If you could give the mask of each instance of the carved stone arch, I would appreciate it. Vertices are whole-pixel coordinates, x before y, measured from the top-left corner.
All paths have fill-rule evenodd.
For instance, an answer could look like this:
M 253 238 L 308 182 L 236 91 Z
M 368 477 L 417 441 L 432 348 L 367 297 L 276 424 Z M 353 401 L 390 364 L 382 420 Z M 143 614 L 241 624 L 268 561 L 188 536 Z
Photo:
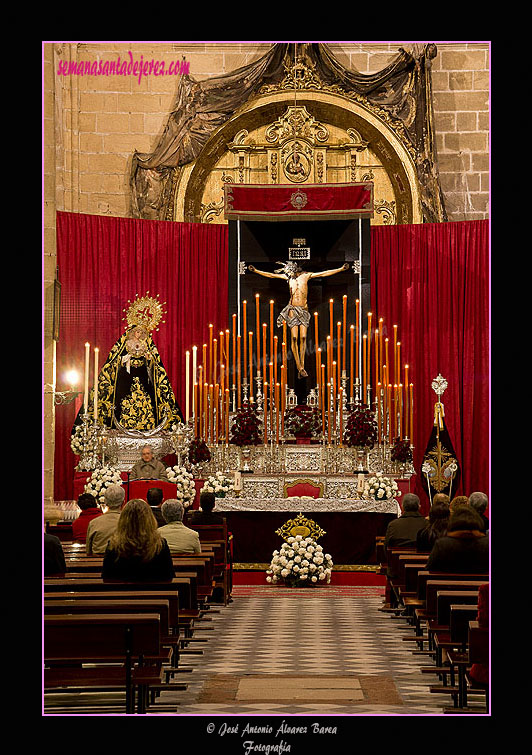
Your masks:
M 290 183 L 281 172 L 282 168 L 265 134 L 294 107 L 306 113 L 316 124 L 314 168 L 303 181 L 299 176 L 297 183 L 330 183 L 371 180 L 376 183 L 374 224 L 423 223 L 420 190 L 416 173 L 413 150 L 406 139 L 401 138 L 400 124 L 383 115 L 377 108 L 368 107 L 345 96 L 321 91 L 299 92 L 295 105 L 293 93 L 279 92 L 257 98 L 237 112 L 211 136 L 197 159 L 182 171 L 176 181 L 173 205 L 173 219 L 177 221 L 223 223 L 223 182 L 248 183 Z M 313 142 L 307 138 L 304 142 L 309 160 Z M 323 135 L 330 132 L 330 139 Z

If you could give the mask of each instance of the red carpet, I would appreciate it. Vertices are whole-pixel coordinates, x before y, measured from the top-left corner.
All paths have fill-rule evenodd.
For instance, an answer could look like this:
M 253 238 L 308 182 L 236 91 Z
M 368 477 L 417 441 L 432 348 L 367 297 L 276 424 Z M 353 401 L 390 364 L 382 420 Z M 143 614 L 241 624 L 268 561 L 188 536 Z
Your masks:
M 385 576 L 372 572 L 361 572 L 333 571 L 331 577 L 331 585 L 373 586 L 385 586 Z M 241 571 L 235 570 L 233 573 L 233 585 L 267 585 L 265 571 Z

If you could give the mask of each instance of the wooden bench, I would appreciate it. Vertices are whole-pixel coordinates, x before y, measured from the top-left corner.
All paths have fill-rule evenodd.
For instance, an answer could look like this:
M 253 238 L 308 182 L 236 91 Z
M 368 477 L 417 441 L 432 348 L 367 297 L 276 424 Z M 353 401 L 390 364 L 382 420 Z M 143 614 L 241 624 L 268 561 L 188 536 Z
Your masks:
M 160 614 L 143 613 L 139 615 L 127 614 L 116 614 L 83 613 L 79 614 L 45 614 L 43 620 L 44 674 L 44 691 L 78 691 L 93 688 L 125 691 L 125 713 L 130 714 L 135 713 L 135 690 L 137 694 L 137 713 L 146 714 L 149 687 L 162 683 L 162 665 L 144 662 L 145 657 L 156 657 L 160 655 Z
M 444 709 L 444 713 L 479 713 L 478 709 L 469 707 L 468 702 L 468 695 L 473 692 L 485 695 L 485 709 L 487 713 L 489 702 L 489 686 L 478 683 L 470 677 L 469 671 L 473 663 L 489 664 L 489 628 L 479 626 L 478 620 L 469 620 L 468 625 L 468 632 L 467 647 L 464 652 L 458 649 L 449 651 L 448 655 L 450 664 L 458 673 L 458 698 L 456 707 Z
M 197 531 L 199 536 L 202 547 L 211 547 L 215 548 L 215 567 L 216 571 L 215 576 L 216 585 L 222 590 L 223 600 L 225 606 L 230 601 L 232 589 L 232 574 L 231 537 L 228 531 L 227 524 L 225 520 L 220 524 L 201 524 L 187 523 L 187 526 Z

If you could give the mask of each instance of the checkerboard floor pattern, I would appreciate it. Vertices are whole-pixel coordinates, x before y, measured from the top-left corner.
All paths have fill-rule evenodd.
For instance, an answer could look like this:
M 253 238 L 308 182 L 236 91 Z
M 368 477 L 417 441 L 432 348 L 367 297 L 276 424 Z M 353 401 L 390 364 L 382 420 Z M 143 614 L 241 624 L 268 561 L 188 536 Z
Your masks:
M 443 706 L 451 703 L 447 696 L 439 700 L 429 692 L 429 683 L 435 681 L 421 674 L 420 666 L 428 662 L 422 655 L 412 654 L 412 643 L 403 642 L 401 637 L 411 631 L 405 622 L 379 610 L 384 604 L 380 588 L 354 588 L 331 592 L 327 588 L 294 592 L 273 587 L 250 589 L 234 587 L 233 602 L 225 607 L 216 607 L 212 617 L 212 631 L 198 632 L 198 636 L 208 636 L 208 642 L 199 644 L 204 654 L 183 656 L 183 665 L 194 666 L 191 674 L 179 674 L 179 681 L 186 681 L 189 687 L 186 691 L 163 695 L 165 704 L 171 699 L 177 702 L 177 715 L 331 715 L 335 714 L 368 715 L 441 715 Z M 260 674 L 284 675 L 384 675 L 392 678 L 404 705 L 320 705 L 319 710 L 306 704 L 285 705 L 266 703 L 243 704 L 203 703 L 198 701 L 206 681 L 220 675 L 256 675 Z

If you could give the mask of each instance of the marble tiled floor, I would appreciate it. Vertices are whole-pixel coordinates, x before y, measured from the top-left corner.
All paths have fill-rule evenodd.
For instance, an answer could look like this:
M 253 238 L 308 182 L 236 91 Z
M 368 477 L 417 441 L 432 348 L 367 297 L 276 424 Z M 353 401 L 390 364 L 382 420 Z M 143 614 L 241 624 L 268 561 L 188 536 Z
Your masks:
M 350 715 L 421 715 L 430 716 L 443 715 L 443 707 L 452 704 L 450 697 L 429 693 L 429 685 L 437 682 L 436 676 L 421 674 L 420 667 L 431 663 L 427 656 L 413 653 L 414 643 L 402 641 L 403 636 L 412 632 L 405 620 L 382 611 L 384 589 L 373 587 L 330 587 L 295 590 L 269 586 L 235 586 L 232 604 L 213 607 L 207 620 L 194 636 L 205 637 L 207 641 L 194 643 L 191 647 L 203 653 L 183 653 L 181 666 L 192 670 L 175 675 L 174 681 L 187 683 L 186 691 L 164 691 L 147 715 L 219 716 Z M 331 677 L 333 687 L 339 677 L 357 677 L 394 691 L 383 703 L 376 692 L 368 697 L 356 693 L 347 704 L 341 692 L 331 703 L 324 700 L 282 701 L 263 692 L 260 702 L 246 691 L 251 683 L 260 685 L 260 675 L 267 675 L 265 687 L 272 677 L 302 678 L 302 685 L 307 678 L 309 688 L 319 686 L 318 677 Z M 240 691 L 224 698 L 225 679 Z

